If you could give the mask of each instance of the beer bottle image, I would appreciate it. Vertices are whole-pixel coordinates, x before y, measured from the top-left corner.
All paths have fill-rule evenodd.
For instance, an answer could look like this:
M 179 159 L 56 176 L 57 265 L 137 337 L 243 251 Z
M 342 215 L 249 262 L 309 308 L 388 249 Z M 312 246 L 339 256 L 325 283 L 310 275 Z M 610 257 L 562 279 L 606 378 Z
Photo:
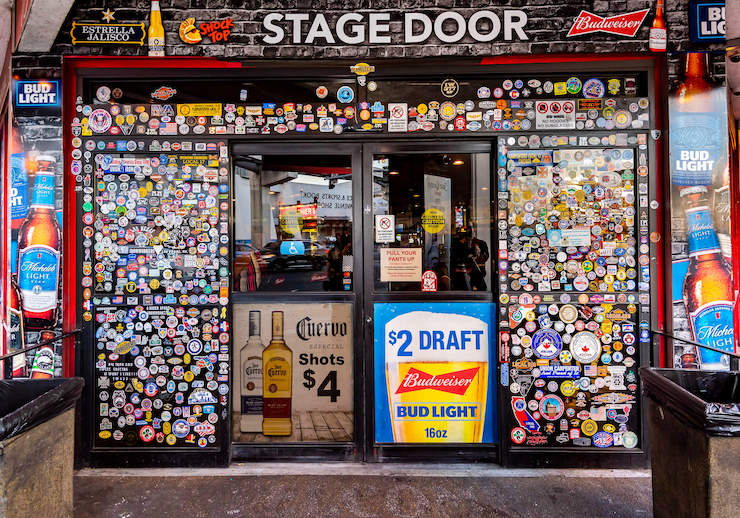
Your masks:
M 708 54 L 700 52 L 686 53 L 684 77 L 674 92 L 670 101 L 670 159 L 672 184 L 679 186 L 690 186 L 694 185 L 711 186 L 713 182 L 713 172 L 717 162 L 727 149 L 726 138 L 727 133 L 724 103 L 717 102 L 715 92 L 719 87 L 710 82 Z
M 45 167 L 36 173 L 31 204 L 27 219 L 23 223 L 19 230 L 18 239 L 18 258 L 17 267 L 18 283 L 21 295 L 24 330 L 38 330 L 51 328 L 56 324 L 58 315 L 58 292 L 60 273 L 60 259 L 61 233 L 54 209 L 54 188 L 55 174 L 54 159 L 50 157 L 44 159 Z
M 13 230 L 18 229 L 28 214 L 28 173 L 26 167 L 25 152 L 23 140 L 20 130 L 14 119 L 11 133 L 10 156 L 10 166 L 11 176 L 9 197 L 10 201 L 11 225 Z
M 21 296 L 14 276 L 11 275 L 8 311 L 10 350 L 12 352 L 25 348 L 25 336 L 21 305 Z M 25 354 L 19 354 L 13 357 L 12 366 L 12 373 L 13 377 L 21 377 L 25 375 L 26 362 L 26 358 Z
M 731 270 L 720 250 L 720 246 L 707 201 L 707 188 L 702 186 L 684 188 L 680 194 L 685 202 L 689 247 L 689 265 L 683 288 L 683 297 L 694 341 L 717 349 L 733 352 L 734 348 Z M 698 355 L 700 368 L 706 370 L 729 370 L 729 357 L 716 352 L 699 348 Z
M 36 350 L 35 356 L 32 364 L 30 378 L 35 379 L 45 379 L 52 378 L 54 374 L 54 356 L 53 345 L 46 345 L 48 346 L 43 346 Z M 54 338 L 54 333 L 49 331 L 41 332 L 40 341 L 46 341 Z
M 667 31 L 664 16 L 664 0 L 657 0 L 656 10 L 656 14 L 650 29 L 649 36 L 649 50 L 655 52 L 665 52 L 667 47 Z
M 165 55 L 165 33 L 161 17 L 160 5 L 158 0 L 152 0 L 151 4 L 150 21 L 148 31 L 148 55 L 161 57 Z
M 261 311 L 254 310 L 249 312 L 249 337 L 246 343 L 240 350 L 241 382 L 241 407 L 240 428 L 241 432 L 262 432 L 263 398 L 263 367 L 262 363 L 263 345 L 261 341 Z
M 262 351 L 263 381 L 263 410 L 262 433 L 267 436 L 287 436 L 292 434 L 291 410 L 292 404 L 292 352 L 284 342 L 284 316 L 282 311 L 272 311 L 272 338 L 268 346 Z

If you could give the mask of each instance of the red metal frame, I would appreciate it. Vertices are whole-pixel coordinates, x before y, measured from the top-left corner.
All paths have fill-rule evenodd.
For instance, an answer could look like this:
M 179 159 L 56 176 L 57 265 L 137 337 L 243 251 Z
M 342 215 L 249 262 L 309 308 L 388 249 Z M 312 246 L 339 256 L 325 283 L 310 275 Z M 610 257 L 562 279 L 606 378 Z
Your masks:
M 76 268 L 77 230 L 75 182 L 66 180 L 71 176 L 71 162 L 65 158 L 71 156 L 71 123 L 76 114 L 77 72 L 82 69 L 104 69 L 109 68 L 124 69 L 224 69 L 256 68 L 260 65 L 249 64 L 218 58 L 194 57 L 106 57 L 66 56 L 63 62 L 63 148 L 65 160 L 63 249 L 63 310 L 62 315 L 64 333 L 73 330 L 76 322 L 77 310 L 76 288 L 78 279 Z M 666 101 L 664 89 L 665 58 L 660 55 L 641 53 L 596 54 L 592 53 L 570 54 L 560 54 L 486 57 L 480 60 L 479 65 L 571 63 L 594 61 L 614 61 L 651 60 L 655 66 L 655 106 L 656 120 L 662 122 L 663 106 Z M 665 319 L 665 285 L 663 261 L 658 261 L 658 326 L 663 330 Z M 73 376 L 75 372 L 75 357 L 74 338 L 67 338 L 64 344 L 63 353 L 64 376 Z M 663 166 L 663 139 L 659 139 L 657 146 L 656 170 L 660 172 L 657 182 L 657 199 L 661 199 L 665 177 Z M 658 244 L 658 257 L 663 258 L 664 242 L 663 238 Z M 665 364 L 665 349 L 660 349 L 660 366 Z M 657 228 L 662 229 L 663 215 L 659 209 Z
M 10 268 L 6 268 L 8 264 L 8 257 L 10 246 L 10 219 L 9 214 L 10 210 L 9 197 L 9 173 L 10 149 L 12 125 L 10 119 L 10 112 L 7 108 L 0 105 L 0 149 L 2 153 L 0 176 L 3 203 L 0 215 L 0 228 L 2 232 L 0 251 L 0 283 L 2 287 L 0 291 L 0 315 L 2 315 L 2 322 L 0 336 L 0 354 L 6 353 L 8 348 L 6 303 L 9 295 Z M 0 378 L 4 375 L 0 371 Z
M 732 92 L 728 89 L 728 138 L 729 145 L 728 156 L 730 183 L 730 215 L 730 220 L 732 244 L 732 268 L 734 299 L 734 331 L 735 352 L 740 354 L 740 235 L 740 177 L 740 151 L 738 147 L 738 140 L 740 136 L 736 122 L 734 118 L 731 98 Z

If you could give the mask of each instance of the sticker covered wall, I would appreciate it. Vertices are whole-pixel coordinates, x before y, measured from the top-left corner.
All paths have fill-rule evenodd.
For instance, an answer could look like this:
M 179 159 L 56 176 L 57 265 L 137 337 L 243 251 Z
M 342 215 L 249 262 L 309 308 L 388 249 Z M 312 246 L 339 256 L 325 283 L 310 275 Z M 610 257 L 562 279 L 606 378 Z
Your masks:
M 491 379 L 496 375 L 491 340 L 493 336 L 492 319 L 493 305 L 486 303 L 411 303 L 389 304 L 378 303 L 374 307 L 375 442 L 380 443 L 492 443 L 497 441 L 496 398 Z

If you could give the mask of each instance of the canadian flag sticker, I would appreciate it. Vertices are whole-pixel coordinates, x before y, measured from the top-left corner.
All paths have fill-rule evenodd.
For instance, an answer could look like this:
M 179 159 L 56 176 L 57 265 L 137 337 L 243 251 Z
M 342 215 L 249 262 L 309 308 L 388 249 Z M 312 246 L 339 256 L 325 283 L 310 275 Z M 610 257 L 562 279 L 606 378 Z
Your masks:
M 650 9 L 645 9 L 624 14 L 608 17 L 604 17 L 582 10 L 575 20 L 566 37 L 577 36 L 597 32 L 603 32 L 628 37 L 634 37 L 636 33 L 642 24 Z

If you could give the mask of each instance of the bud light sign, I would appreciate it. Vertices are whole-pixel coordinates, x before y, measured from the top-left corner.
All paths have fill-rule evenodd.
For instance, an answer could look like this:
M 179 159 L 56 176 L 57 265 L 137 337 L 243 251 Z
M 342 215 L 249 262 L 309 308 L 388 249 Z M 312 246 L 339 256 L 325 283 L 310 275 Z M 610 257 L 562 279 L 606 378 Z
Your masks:
M 726 31 L 725 1 L 691 0 L 689 8 L 690 38 L 692 42 L 698 43 L 724 42 Z
M 61 88 L 59 80 L 41 80 L 37 81 L 27 80 L 19 80 L 15 82 L 15 108 L 61 108 Z
M 496 401 L 493 386 L 489 381 L 494 375 L 495 364 L 492 358 L 494 352 L 491 346 L 493 305 L 485 303 L 431 303 L 427 304 L 405 303 L 384 303 L 375 305 L 375 440 L 380 443 L 490 443 L 496 441 Z

